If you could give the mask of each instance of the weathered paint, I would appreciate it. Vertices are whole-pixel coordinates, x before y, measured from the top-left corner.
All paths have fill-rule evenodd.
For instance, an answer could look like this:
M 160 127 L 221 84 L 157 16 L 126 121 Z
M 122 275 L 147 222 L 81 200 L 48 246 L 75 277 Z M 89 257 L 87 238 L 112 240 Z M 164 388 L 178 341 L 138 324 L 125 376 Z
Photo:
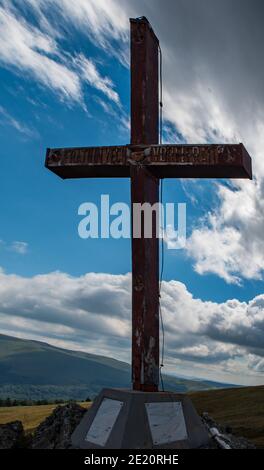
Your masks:
M 46 166 L 52 171 L 64 178 L 82 177 L 121 177 L 130 176 L 130 166 L 138 164 L 146 166 L 152 174 L 159 178 L 179 177 L 184 178 L 206 177 L 247 178 L 252 178 L 251 158 L 242 144 L 235 144 L 211 145 L 135 145 L 99 147 L 47 149 Z
M 157 391 L 159 383 L 159 241 L 156 237 L 156 226 L 155 215 L 153 212 L 153 233 L 152 238 L 133 238 L 132 241 L 132 374 L 133 388 L 136 390 Z M 136 165 L 131 167 L 131 199 L 133 203 L 140 203 L 149 202 L 151 205 L 159 201 L 159 180 L 151 175 L 145 168 Z M 144 217 L 141 221 L 141 234 L 144 234 Z M 136 228 L 134 219 L 132 214 L 133 232 Z
M 131 125 L 131 144 L 158 144 L 159 124 L 159 100 L 158 65 L 159 62 L 158 53 L 159 42 L 146 18 L 139 19 L 130 19 L 131 29 Z
M 159 43 L 149 23 L 145 18 L 131 20 L 131 146 L 128 147 L 127 156 L 130 166 L 131 188 L 131 203 L 141 203 L 148 202 L 155 205 L 159 200 L 159 179 L 155 177 L 142 166 L 149 154 L 148 146 L 159 142 L 159 100 L 158 77 L 158 51 Z M 159 248 L 159 242 L 154 232 L 152 238 L 132 238 L 132 381 L 134 390 L 149 391 L 158 391 L 159 381 Z M 156 342 L 151 342 L 154 347 L 150 347 L 150 338 L 156 338 Z M 144 219 L 141 225 L 142 234 L 144 234 Z M 132 224 L 136 223 L 132 214 Z M 142 145 L 145 146 L 142 153 Z

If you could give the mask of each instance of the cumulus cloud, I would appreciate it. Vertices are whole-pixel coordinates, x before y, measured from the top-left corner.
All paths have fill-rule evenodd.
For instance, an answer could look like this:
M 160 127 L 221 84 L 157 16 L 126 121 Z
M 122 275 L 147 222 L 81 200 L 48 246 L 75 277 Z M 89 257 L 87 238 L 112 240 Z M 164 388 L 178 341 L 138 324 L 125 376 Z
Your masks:
M 188 241 L 187 251 L 195 260 L 195 269 L 199 274 L 215 273 L 230 283 L 241 283 L 241 279 L 262 279 L 264 264 L 264 241 L 263 237 L 264 229 L 264 180 L 260 179 L 247 183 L 235 190 L 222 186 L 218 186 L 218 192 L 220 207 L 206 217 L 194 231 Z
M 59 272 L 27 278 L 16 275 L 9 275 L 0 271 L 0 326 L 3 333 L 19 336 L 45 340 L 63 347 L 85 350 L 93 353 L 110 355 L 124 360 L 130 361 L 131 311 L 131 275 L 117 275 L 89 273 L 83 276 L 75 277 Z M 219 304 L 212 302 L 204 302 L 193 297 L 184 284 L 175 281 L 163 282 L 162 305 L 165 327 L 166 361 L 167 371 L 175 374 L 185 368 L 195 375 L 198 368 L 203 375 L 214 377 L 217 371 L 227 381 L 237 381 L 246 380 L 257 383 L 263 379 L 261 366 L 264 355 L 264 296 L 259 296 L 247 303 L 234 300 Z

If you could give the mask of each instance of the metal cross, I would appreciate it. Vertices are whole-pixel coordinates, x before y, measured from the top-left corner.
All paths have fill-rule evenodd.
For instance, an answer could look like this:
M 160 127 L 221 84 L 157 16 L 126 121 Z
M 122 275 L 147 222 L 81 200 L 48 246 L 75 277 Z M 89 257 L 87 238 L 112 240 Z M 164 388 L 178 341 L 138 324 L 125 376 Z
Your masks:
M 154 204 L 159 202 L 159 179 L 167 178 L 252 178 L 251 158 L 242 144 L 198 145 L 159 145 L 159 42 L 146 18 L 130 19 L 131 31 L 131 142 L 128 146 L 47 149 L 46 167 L 62 178 L 121 177 L 130 177 L 131 185 L 131 203 L 146 203 Z M 159 383 L 159 240 L 154 228 L 152 238 L 132 238 L 132 375 L 133 389 L 143 391 L 158 391 Z M 144 233 L 144 220 L 141 231 Z

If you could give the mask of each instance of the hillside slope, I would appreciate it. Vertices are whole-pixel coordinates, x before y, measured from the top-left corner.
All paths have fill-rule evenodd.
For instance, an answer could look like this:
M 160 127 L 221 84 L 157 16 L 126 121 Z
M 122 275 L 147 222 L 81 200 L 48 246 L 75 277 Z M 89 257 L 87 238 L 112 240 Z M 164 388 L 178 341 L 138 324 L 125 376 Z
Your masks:
M 238 436 L 242 436 L 252 441 L 257 447 L 264 448 L 264 386 L 257 386 L 253 387 L 249 387 L 230 389 L 195 392 L 189 394 L 196 408 L 199 413 L 208 412 L 215 420 L 219 424 L 230 426 L 234 434 Z
M 0 335 L 0 397 L 7 397 L 19 399 L 70 399 L 83 400 L 89 396 L 93 397 L 102 387 L 112 387 L 121 388 L 130 386 L 130 366 L 123 362 L 107 357 L 62 349 L 41 342 L 25 340 Z M 198 381 L 165 376 L 164 383 L 167 390 L 183 392 L 194 390 L 199 390 L 223 387 L 225 385 L 208 381 Z

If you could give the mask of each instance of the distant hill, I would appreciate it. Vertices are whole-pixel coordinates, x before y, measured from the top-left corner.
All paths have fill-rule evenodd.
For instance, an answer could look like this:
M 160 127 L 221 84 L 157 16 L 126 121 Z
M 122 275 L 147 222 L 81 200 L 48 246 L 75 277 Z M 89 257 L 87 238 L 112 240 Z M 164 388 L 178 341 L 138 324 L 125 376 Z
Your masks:
M 83 400 L 89 397 L 93 398 L 103 387 L 110 387 L 121 388 L 130 386 L 130 368 L 129 364 L 107 357 L 62 349 L 41 342 L 18 339 L 0 334 L 0 398 L 25 399 L 35 400 L 46 399 L 52 400 L 57 399 L 70 399 Z M 182 392 L 211 389 L 225 388 L 229 385 L 203 380 L 197 380 L 164 376 L 164 385 L 167 390 Z

